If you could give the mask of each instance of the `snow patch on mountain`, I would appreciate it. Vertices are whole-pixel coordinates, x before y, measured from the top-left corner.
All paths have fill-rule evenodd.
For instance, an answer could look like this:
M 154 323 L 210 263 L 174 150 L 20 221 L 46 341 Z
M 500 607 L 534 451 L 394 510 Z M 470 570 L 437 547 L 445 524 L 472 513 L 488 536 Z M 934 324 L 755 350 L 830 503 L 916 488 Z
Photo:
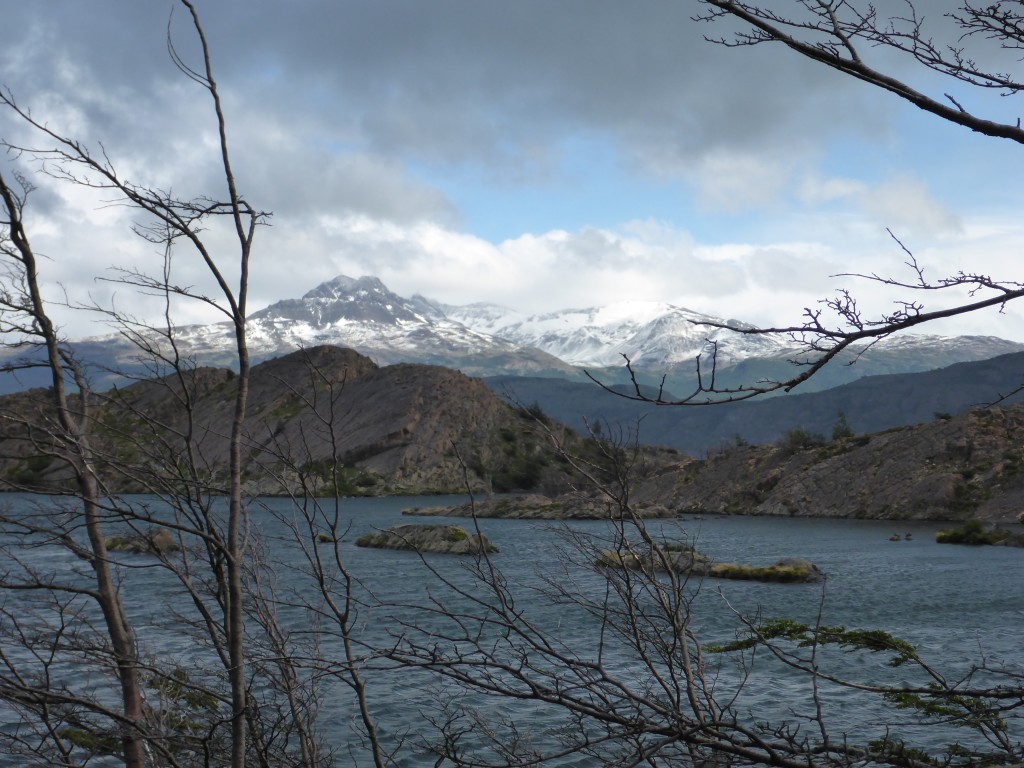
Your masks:
M 636 301 L 625 301 L 606 306 L 566 310 L 526 317 L 514 312 L 501 313 L 496 305 L 471 305 L 467 307 L 443 307 L 446 315 L 470 327 L 512 342 L 536 347 L 576 366 L 603 367 L 621 365 L 625 356 L 642 367 L 672 366 L 691 361 L 699 354 L 708 355 L 716 345 L 719 364 L 728 364 L 748 357 L 778 355 L 791 349 L 792 345 L 769 336 L 749 335 L 708 324 L 750 326 L 699 313 L 667 303 Z

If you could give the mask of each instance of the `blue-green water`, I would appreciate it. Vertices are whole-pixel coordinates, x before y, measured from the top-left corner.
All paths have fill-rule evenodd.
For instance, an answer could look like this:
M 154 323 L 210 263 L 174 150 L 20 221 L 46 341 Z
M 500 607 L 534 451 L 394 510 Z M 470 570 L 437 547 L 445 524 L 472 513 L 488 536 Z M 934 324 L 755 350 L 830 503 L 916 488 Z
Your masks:
M 819 565 L 829 575 L 824 585 L 786 585 L 704 580 L 693 601 L 693 625 L 700 638 L 711 644 L 733 638 L 741 615 L 781 617 L 853 628 L 882 628 L 914 644 L 924 658 L 956 677 L 984 656 L 988 665 L 1006 664 L 1018 673 L 1024 670 L 1024 655 L 1019 640 L 1024 621 L 1024 549 L 938 545 L 933 541 L 938 525 L 844 520 L 710 517 L 647 523 L 655 538 L 687 539 L 716 561 L 766 565 L 784 557 L 803 557 Z M 435 556 L 422 560 L 413 553 L 362 549 L 353 544 L 361 534 L 405 522 L 473 524 L 465 519 L 405 517 L 402 508 L 448 504 L 453 498 L 344 499 L 343 514 L 348 526 L 340 551 L 350 572 L 360 581 L 357 631 L 367 643 L 385 643 L 398 631 L 397 621 L 417 614 L 392 607 L 393 602 L 424 606 L 429 598 L 458 601 L 437 576 L 473 590 L 474 577 L 463 558 Z M 602 578 L 587 567 L 566 565 L 575 557 L 570 534 L 601 538 L 609 534 L 610 524 L 591 520 L 564 525 L 548 522 L 480 519 L 479 527 L 501 550 L 491 560 L 511 586 L 528 618 L 583 656 L 598 650 L 595 623 L 583 613 L 549 598 L 552 583 L 589 595 L 601 594 Z M 426 717 L 437 714 L 438 701 L 429 680 L 423 675 L 368 671 L 370 696 L 385 739 L 406 738 L 400 765 L 433 765 L 434 760 L 417 749 L 421 738 L 430 738 Z M 744 676 L 728 665 L 718 671 L 721 694 L 740 692 L 736 710 L 754 719 L 799 722 L 811 709 L 807 679 L 761 661 Z M 127 605 L 146 650 L 170 658 L 189 658 L 189 640 L 168 630 L 167 607 L 180 601 L 180 593 L 158 569 L 141 567 L 125 571 L 123 587 Z M 291 510 L 286 500 L 267 499 L 252 508 L 252 521 L 268 544 L 269 559 L 276 561 L 281 592 L 309 590 L 286 530 L 274 513 L 286 519 Z M 884 731 L 887 714 L 870 708 L 847 690 L 825 694 L 831 730 L 859 734 Z M 341 685 L 328 690 L 320 722 L 337 747 L 358 745 L 351 726 L 353 708 Z M 900 679 L 882 660 L 841 655 L 823 657 L 847 674 L 870 680 Z M 521 730 L 534 731 L 541 742 L 553 726 L 550 713 L 534 707 L 486 704 L 514 719 Z M 903 723 L 904 735 L 937 746 L 948 734 L 931 725 L 927 737 Z M 628 679 L 637 660 L 611 649 L 607 661 Z M 42 549 L 30 555 L 52 568 L 72 567 L 53 550 Z M 301 629 L 303 612 L 282 615 Z M 889 541 L 895 533 L 912 535 L 910 540 Z M 588 766 L 586 760 L 558 764 Z M 8 594 L 7 607 L 19 598 Z

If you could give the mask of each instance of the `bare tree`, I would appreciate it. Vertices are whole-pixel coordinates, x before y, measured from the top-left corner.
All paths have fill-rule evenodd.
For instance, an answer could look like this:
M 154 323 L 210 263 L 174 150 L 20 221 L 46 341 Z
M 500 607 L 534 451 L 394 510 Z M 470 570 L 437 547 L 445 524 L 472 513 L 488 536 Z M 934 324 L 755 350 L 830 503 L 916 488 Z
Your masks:
M 357 584 L 342 560 L 340 544 L 345 528 L 338 493 L 343 483 L 338 431 L 355 403 L 341 401 L 345 386 L 309 362 L 306 382 L 291 393 L 312 416 L 293 441 L 248 419 L 250 371 L 245 318 L 249 263 L 256 233 L 269 215 L 251 206 L 238 190 L 228 147 L 227 127 L 207 41 L 193 2 L 182 0 L 201 48 L 198 67 L 183 61 L 168 33 L 168 49 L 176 66 L 210 95 L 218 131 L 224 195 L 186 199 L 123 178 L 105 147 L 95 151 L 34 115 L 5 90 L 0 102 L 34 130 L 41 146 L 4 144 L 10 153 L 58 180 L 103 192 L 104 202 L 119 201 L 138 214 L 135 232 L 164 253 L 159 268 L 119 270 L 112 280 L 161 301 L 162 323 L 134 318 L 93 305 L 138 350 L 146 375 L 97 393 L 51 322 L 23 217 L 31 185 L 19 173 L 20 190 L 1 185 L 6 216 L 0 244 L 6 260 L 0 314 L 3 329 L 27 354 L 10 368 L 40 366 L 49 369 L 55 386 L 17 398 L 0 415 L 7 430 L 20 437 L 26 491 L 45 491 L 74 471 L 80 489 L 67 500 L 14 505 L 0 517 L 4 563 L 0 570 L 0 631 L 0 706 L 17 716 L 17 725 L 0 733 L 4 750 L 36 765 L 83 766 L 98 758 L 116 757 L 131 766 L 247 765 L 313 768 L 335 764 L 335 747 L 325 742 L 318 723 L 324 685 L 339 683 L 351 692 L 359 714 L 363 750 L 377 767 L 393 764 L 401 739 L 385 751 L 377 734 L 361 669 L 366 650 L 355 638 Z M 203 370 L 180 348 L 172 308 L 182 298 L 213 306 L 230 322 L 235 342 L 235 372 Z M 242 487 L 246 473 L 261 472 L 294 495 L 288 511 L 260 506 L 284 525 L 289 535 L 267 542 L 249 515 L 256 502 Z M 179 264 L 190 257 L 203 265 L 219 292 L 207 295 L 175 282 Z M 175 597 L 155 613 L 133 584 L 143 573 L 172 589 Z M 202 397 L 215 388 L 235 404 L 229 421 L 212 420 L 202 409 Z M 209 250 L 206 229 L 233 231 L 237 247 L 234 262 Z M 276 568 L 300 570 L 308 577 L 307 589 L 280 585 Z M 112 670 L 125 691 L 120 705 L 111 699 L 105 679 Z M 163 646 L 186 642 L 189 656 L 152 650 L 153 632 Z M 143 617 L 149 641 L 132 633 L 131 617 Z M 32 556 L 34 549 L 66 555 L 45 563 Z M 100 624 L 86 600 L 100 604 L 107 624 Z M 95 566 L 94 578 L 81 573 L 79 557 Z M 145 498 L 120 498 L 114 489 L 131 489 Z M 76 504 L 83 505 L 87 543 L 78 535 L 84 524 Z M 313 459 L 327 443 L 329 460 Z
M 76 539 L 77 518 L 62 511 L 48 515 L 6 515 L 3 522 L 27 544 L 58 543 L 93 566 L 95 587 L 56 578 L 15 557 L 3 580 L 6 589 L 43 592 L 57 612 L 33 628 L 14 612 L 7 612 L 11 634 L 21 636 L 42 672 L 33 679 L 21 674 L 17 654 L 6 654 L 5 699 L 36 716 L 42 741 L 22 744 L 41 758 L 73 765 L 76 747 L 91 753 L 119 752 L 128 766 L 140 766 L 157 758 L 177 765 L 177 752 L 155 724 L 143 722 L 159 708 L 145 704 L 144 676 L 163 704 L 186 701 L 193 710 L 207 709 L 229 727 L 231 737 L 220 739 L 230 753 L 230 765 L 240 767 L 267 733 L 255 710 L 246 652 L 246 580 L 260 571 L 251 567 L 246 504 L 242 488 L 244 433 L 249 381 L 249 361 L 245 325 L 249 261 L 257 228 L 269 215 L 252 207 L 238 191 L 229 151 L 226 122 L 206 38 L 193 2 L 181 0 L 200 44 L 201 64 L 193 68 L 178 55 L 169 34 L 168 47 L 176 66 L 209 94 L 215 115 L 225 198 L 178 199 L 158 188 L 136 184 L 121 176 L 105 149 L 97 152 L 40 120 L 4 90 L 0 103 L 33 129 L 47 147 L 4 144 L 12 154 L 38 162 L 42 171 L 59 179 L 112 195 L 141 214 L 136 233 L 165 250 L 163 269 L 154 277 L 136 269 L 121 272 L 118 282 L 166 298 L 166 327 L 141 326 L 114 313 L 109 316 L 151 357 L 153 368 L 172 372 L 160 384 L 185 415 L 176 425 L 158 424 L 150 414 L 134 422 L 120 435 L 137 446 L 146 462 L 125 466 L 115 452 L 97 457 L 94 447 L 97 429 L 116 436 L 118 426 L 108 418 L 137 415 L 107 405 L 99 419 L 91 403 L 96 398 L 82 369 L 59 339 L 42 298 L 36 260 L 22 218 L 30 186 L 25 182 L 20 193 L 4 182 L 0 186 L 6 215 L 3 252 L 7 259 L 7 288 L 2 297 L 6 330 L 19 334 L 21 345 L 43 348 L 52 381 L 49 405 L 36 413 L 6 413 L 7 423 L 21 429 L 29 446 L 70 466 L 77 480 L 88 544 Z M 186 589 L 198 617 L 196 624 L 219 660 L 228 682 L 228 716 L 220 718 L 220 691 L 144 663 L 126 616 L 115 572 L 124 568 L 106 548 L 111 526 L 153 542 L 145 524 L 159 524 L 174 532 L 185 555 L 175 558 L 161 547 L 151 547 Z M 172 297 L 196 300 L 217 308 L 233 324 L 237 373 L 233 380 L 234 413 L 228 429 L 229 461 L 225 479 L 212 479 L 204 471 L 192 391 L 197 384 L 189 362 L 177 350 L 169 309 Z M 68 653 L 89 656 L 81 642 L 66 643 L 65 617 L 80 596 L 92 597 L 103 612 L 104 631 L 89 633 L 98 653 L 108 641 L 122 692 L 120 708 L 99 697 L 73 695 L 55 684 L 47 672 Z M 102 460 L 108 473 L 118 470 L 168 502 L 158 513 L 116 501 L 102 484 L 96 466 Z M 198 294 L 173 282 L 174 262 L 185 245 L 217 285 L 219 296 Z M 226 221 L 237 242 L 237 260 L 231 269 L 208 249 L 202 230 L 218 220 Z M 116 722 L 122 746 L 116 751 L 101 738 L 103 729 L 83 716 L 62 716 L 74 729 L 58 727 L 53 713 L 84 709 Z M 28 635 L 51 630 L 50 657 L 40 657 Z M 209 756 L 212 742 L 206 736 L 198 748 Z M 274 624 L 264 621 L 267 637 L 273 640 Z M 220 496 L 227 499 L 226 516 L 218 510 Z M 78 391 L 73 397 L 66 392 L 69 377 Z M 205 577 L 193 569 L 205 561 Z
M 9 147 L 60 178 L 115 195 L 144 216 L 137 232 L 163 249 L 166 258 L 154 277 L 139 269 L 120 273 L 120 283 L 163 297 L 166 322 L 161 327 L 113 316 L 161 377 L 100 396 L 58 338 L 38 293 L 39 277 L 23 223 L 26 193 L 3 184 L 9 288 L 2 298 L 6 327 L 44 349 L 54 384 L 45 410 L 5 413 L 7 425 L 20 430 L 31 456 L 52 457 L 75 473 L 78 505 L 3 516 L 5 533 L 19 536 L 0 575 L 0 585 L 9 592 L 40 594 L 37 614 L 15 600 L 0 605 L 0 701 L 22 715 L 30 730 L 0 736 L 36 764 L 82 766 L 97 756 L 117 756 L 127 765 L 319 766 L 332 763 L 332 747 L 316 727 L 324 681 L 339 682 L 352 692 L 373 765 L 394 764 L 400 743 L 383 746 L 375 730 L 364 670 L 374 664 L 414 676 L 420 670 L 452 688 L 427 737 L 439 765 L 520 766 L 579 759 L 603 765 L 916 766 L 1020 762 L 1021 676 L 984 662 L 955 676 L 943 675 L 912 647 L 887 633 L 734 615 L 738 634 L 712 647 L 698 637 L 696 603 L 702 592 L 693 540 L 655 534 L 631 501 L 632 484 L 642 456 L 630 439 L 597 433 L 588 453 L 574 453 L 549 430 L 555 450 L 601 493 L 609 509 L 609 530 L 594 536 L 566 530 L 565 558 L 533 585 L 513 585 L 486 554 L 475 563 L 470 584 L 439 572 L 426 601 L 398 605 L 391 644 L 369 649 L 352 631 L 364 606 L 339 546 L 346 529 L 337 495 L 322 501 L 324 468 L 311 469 L 312 445 L 330 444 L 327 477 L 339 488 L 338 417 L 345 383 L 309 368 L 310 387 L 294 390 L 315 424 L 299 434 L 246 435 L 249 371 L 245 316 L 249 260 L 256 232 L 268 215 L 249 205 L 236 187 L 223 111 L 206 41 L 192 2 L 181 0 L 202 46 L 202 64 L 192 68 L 169 46 L 174 60 L 213 100 L 225 197 L 182 200 L 122 178 L 105 152 L 97 153 L 32 116 L 6 92 L 0 99 L 43 137 L 50 148 Z M 730 14 L 753 26 L 732 44 L 778 41 L 852 74 L 910 99 L 915 93 L 865 69 L 856 46 L 890 43 L 943 72 L 942 59 L 929 56 L 915 15 L 903 33 L 876 25 L 874 11 L 856 12 L 847 2 L 797 2 L 804 19 L 790 21 L 753 5 L 707 0 L 710 20 Z M 966 273 L 931 284 L 908 252 L 916 280 L 891 284 L 923 290 L 975 289 L 991 295 L 941 314 L 910 301 L 883 318 L 865 318 L 847 292 L 808 313 L 803 325 L 771 329 L 803 340 L 814 357 L 801 375 L 789 381 L 723 391 L 714 382 L 714 361 L 687 403 L 740 398 L 800 383 L 844 349 L 933 319 L 1016 300 L 1024 287 Z M 152 657 L 132 629 L 120 574 L 156 568 L 184 600 L 158 627 L 174 625 L 191 641 L 197 661 L 190 667 Z M 180 297 L 215 305 L 233 327 L 238 373 L 233 378 L 199 370 L 178 347 L 169 307 Z M 276 578 L 279 553 L 254 530 L 241 480 L 253 465 L 276 474 L 280 487 L 295 493 L 287 514 L 274 509 L 312 592 L 283 588 Z M 769 718 L 747 710 L 754 660 L 766 657 L 801 676 L 806 694 L 791 710 Z M 864 738 L 836 722 L 826 703 L 835 691 L 867 697 L 883 713 L 880 737 Z M 886 729 L 902 715 L 973 738 L 969 752 L 903 743 Z M 858 679 L 830 652 L 885 655 L 902 673 L 897 682 Z M 186 248 L 207 268 L 219 292 L 209 297 L 176 284 L 174 265 Z M 547 600 L 580 618 L 589 633 L 572 637 L 532 616 L 530 601 Z M 217 386 L 234 400 L 228 429 L 204 422 L 198 403 L 204 389 Z M 993 8 L 962 17 L 970 34 L 995 33 L 1002 18 L 1005 40 L 1016 41 L 1015 18 Z M 237 250 L 231 270 L 208 250 L 200 229 L 219 222 L 234 232 Z M 117 693 L 74 686 L 67 665 L 113 673 Z M 38 565 L 29 548 L 57 544 L 69 555 L 68 576 Z M 107 541 L 115 533 L 139 540 L 151 559 L 141 562 L 112 553 Z M 963 54 L 952 53 L 953 75 L 981 87 L 994 87 Z M 149 503 L 116 499 L 102 483 L 110 475 L 151 496 Z M 219 476 L 210 445 L 226 446 L 228 472 Z M 548 724 L 539 735 L 520 725 L 524 711 Z M 975 129 L 959 108 L 934 113 Z M 88 581 L 80 578 L 78 557 L 89 566 Z

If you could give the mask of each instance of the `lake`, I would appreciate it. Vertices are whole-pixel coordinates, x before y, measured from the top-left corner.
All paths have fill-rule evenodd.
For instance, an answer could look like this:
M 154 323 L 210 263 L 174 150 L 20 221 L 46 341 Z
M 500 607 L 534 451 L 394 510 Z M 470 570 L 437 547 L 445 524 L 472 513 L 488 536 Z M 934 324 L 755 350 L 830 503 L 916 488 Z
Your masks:
M 937 545 L 933 539 L 939 524 L 876 521 L 708 516 L 698 519 L 647 522 L 654 537 L 677 541 L 685 537 L 716 561 L 766 565 L 784 557 L 803 557 L 817 564 L 828 574 L 826 584 L 764 584 L 706 579 L 693 598 L 693 626 L 704 643 L 724 643 L 736 636 L 737 614 L 789 618 L 813 624 L 820 612 L 822 624 L 864 629 L 881 628 L 915 645 L 923 658 L 960 675 L 981 657 L 1022 672 L 1024 657 L 1019 638 L 1024 622 L 1024 550 Z M 360 549 L 353 542 L 364 533 L 408 522 L 473 524 L 465 519 L 405 517 L 403 508 L 445 505 L 462 499 L 447 497 L 344 499 L 343 511 L 349 526 L 340 548 L 349 569 L 360 580 L 366 604 L 360 611 L 359 630 L 366 643 L 387 642 L 403 614 L 389 603 L 424 604 L 428 596 L 459 602 L 430 570 L 435 568 L 458 587 L 474 590 L 474 578 L 464 558 L 431 555 L 422 561 L 415 553 Z M 585 614 L 550 598 L 551 583 L 568 584 L 582 595 L 599 595 L 604 580 L 590 569 L 567 567 L 571 535 L 605 537 L 611 524 L 600 521 L 559 522 L 483 519 L 478 526 L 501 550 L 492 560 L 512 586 L 529 618 L 584 656 L 596 641 L 595 625 Z M 437 759 L 418 750 L 426 715 L 439 712 L 435 688 L 424 675 L 370 672 L 370 695 L 385 739 L 407 739 L 400 766 L 429 766 Z M 727 664 L 719 671 L 721 691 L 743 689 L 736 708 L 754 719 L 799 720 L 809 709 L 807 681 L 781 668 L 761 663 L 743 677 Z M 179 598 L 159 569 L 139 568 L 127 572 L 124 583 L 127 607 L 138 627 L 140 640 L 151 652 L 186 658 L 190 652 L 187 639 L 167 631 L 166 604 Z M 276 515 L 288 516 L 289 501 L 263 498 L 251 517 L 270 545 L 283 589 L 304 589 L 299 570 L 288 565 L 294 552 Z M 833 730 L 858 735 L 882 728 L 882 712 L 860 704 L 847 690 L 827 695 Z M 353 710 L 341 687 L 328 691 L 322 718 L 334 744 L 342 748 L 359 746 L 350 726 Z M 495 707 L 540 741 L 552 737 L 551 713 L 533 706 L 479 701 L 481 708 Z M 835 653 L 827 659 L 847 673 L 878 680 L 895 673 L 879 658 L 860 659 Z M 908 724 L 905 735 L 938 746 L 949 734 L 933 725 L 924 738 Z M 625 650 L 611 651 L 608 661 L 626 674 L 637 663 Z M 58 569 L 63 566 L 54 551 L 38 550 L 30 555 Z M 596 764 L 577 757 L 550 764 L 581 766 Z M 362 765 L 356 754 L 342 763 Z M 303 622 L 299 612 L 286 621 Z

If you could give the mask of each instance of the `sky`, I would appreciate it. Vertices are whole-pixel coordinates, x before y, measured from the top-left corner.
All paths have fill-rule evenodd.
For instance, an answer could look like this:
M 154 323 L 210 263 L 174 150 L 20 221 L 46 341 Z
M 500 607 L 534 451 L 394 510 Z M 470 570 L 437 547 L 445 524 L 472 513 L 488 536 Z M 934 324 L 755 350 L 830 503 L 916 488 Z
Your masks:
M 628 301 L 658 301 L 763 326 L 799 324 L 805 311 L 842 288 L 852 290 L 868 313 L 885 312 L 907 297 L 933 310 L 965 301 L 965 293 L 913 295 L 843 274 L 874 274 L 913 282 L 904 245 L 933 280 L 963 271 L 1023 281 L 1020 146 L 970 133 L 776 46 L 725 48 L 704 40 L 731 28 L 696 23 L 696 0 L 521 0 L 501 2 L 446 0 L 198 0 L 224 105 L 237 184 L 249 203 L 274 215 L 257 237 L 251 268 L 249 311 L 302 294 L 338 274 L 377 276 L 399 295 L 420 294 L 450 304 L 493 302 L 530 314 Z M 184 11 L 169 0 L 51 0 L 8 5 L 0 32 L 0 81 L 36 119 L 108 156 L 126 179 L 183 196 L 224 197 L 211 103 L 205 92 L 175 69 L 167 50 L 168 31 L 183 60 L 198 65 L 195 34 Z M 163 250 L 132 235 L 139 216 L 104 193 L 48 178 L 29 156 L 8 154 L 1 169 L 26 173 L 34 186 L 26 217 L 48 294 L 54 301 L 112 307 L 144 320 L 160 315 L 160 303 L 115 281 L 122 269 L 160 274 Z M 1011 99 L 942 81 L 881 50 L 865 51 L 879 65 L 941 99 L 945 92 L 981 115 L 1012 121 L 1022 109 Z M 929 327 L 934 334 L 991 334 L 1024 342 L 1024 308 L 1011 305 Z M 213 290 L 194 254 L 179 246 L 173 261 L 174 280 L 202 291 Z M 15 145 L 46 148 L 48 143 L 9 111 L 0 113 L 0 137 Z M 71 337 L 96 333 L 98 314 L 57 308 L 58 319 Z M 230 237 L 214 226 L 206 235 L 226 274 L 237 273 Z M 223 319 L 204 301 L 174 307 L 181 324 Z M 936 35 L 949 34 L 936 13 Z

